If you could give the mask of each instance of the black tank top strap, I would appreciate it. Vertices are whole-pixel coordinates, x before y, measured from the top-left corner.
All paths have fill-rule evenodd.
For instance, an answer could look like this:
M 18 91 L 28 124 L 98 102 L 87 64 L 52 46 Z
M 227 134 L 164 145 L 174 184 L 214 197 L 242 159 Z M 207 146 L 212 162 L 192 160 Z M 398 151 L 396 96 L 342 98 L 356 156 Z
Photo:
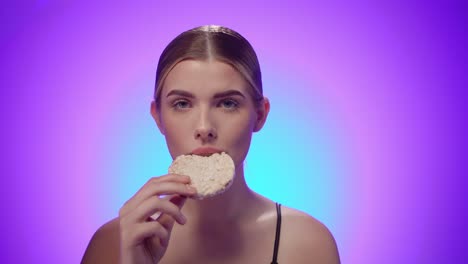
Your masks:
M 273 258 L 271 264 L 278 264 L 277 259 L 279 244 L 280 240 L 281 224 L 281 204 L 277 203 L 276 202 L 277 217 L 277 221 L 275 238 L 274 247 Z

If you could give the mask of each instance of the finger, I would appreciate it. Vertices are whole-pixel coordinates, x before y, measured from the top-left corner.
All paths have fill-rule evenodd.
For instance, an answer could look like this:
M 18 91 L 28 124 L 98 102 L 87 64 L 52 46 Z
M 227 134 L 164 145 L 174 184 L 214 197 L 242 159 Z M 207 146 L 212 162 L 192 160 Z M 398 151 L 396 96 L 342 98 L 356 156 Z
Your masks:
M 156 221 L 146 222 L 137 224 L 133 226 L 130 231 L 126 233 L 126 237 L 124 237 L 124 241 L 128 241 L 128 247 L 132 247 L 136 246 L 140 244 L 147 238 L 157 237 L 161 240 L 168 241 L 169 237 L 169 233 L 170 231 L 166 229 L 163 225 Z
M 143 192 L 144 193 L 148 186 L 149 186 L 163 182 L 176 182 L 184 184 L 189 184 L 191 180 L 190 177 L 182 175 L 176 174 L 169 174 L 158 177 L 154 177 L 148 180 L 137 192 L 132 198 L 138 196 Z
M 192 197 L 197 193 L 196 189 L 190 186 L 178 183 L 170 182 L 163 182 L 153 186 L 148 187 L 147 192 L 143 194 L 131 203 L 132 206 L 137 207 L 141 204 L 146 200 L 152 197 L 158 196 L 158 197 L 171 195 L 184 196 Z
M 160 237 L 159 240 L 160 245 L 164 247 L 167 247 L 169 243 L 171 233 L 175 222 L 174 218 L 168 215 L 162 214 L 160 218 L 158 220 L 163 227 L 168 231 L 169 235 L 165 237 Z M 169 201 L 176 205 L 179 209 L 181 209 L 185 203 L 187 199 L 187 197 L 185 197 L 176 195 L 171 197 L 170 197 Z
M 150 216 L 148 220 L 149 221 L 153 221 L 157 220 L 162 213 L 163 212 L 156 212 L 156 213 Z M 170 200 L 175 196 L 177 195 L 162 195 L 158 197 L 162 200 L 170 201 L 168 200 Z
M 186 220 L 178 206 L 172 202 L 165 199 L 162 199 L 156 196 L 152 196 L 143 202 L 126 216 L 124 216 L 125 221 L 132 222 L 143 222 L 147 220 L 151 216 L 158 212 L 169 215 L 176 219 L 179 224 L 184 224 Z
M 196 189 L 184 183 L 185 182 L 181 178 L 182 182 L 165 181 L 161 182 L 150 182 L 148 183 L 128 201 L 124 205 L 119 212 L 119 215 L 124 215 L 136 207 L 145 200 L 152 196 L 159 195 L 165 195 L 176 194 L 188 196 L 192 196 L 196 194 Z
M 170 231 L 172 229 L 175 219 L 169 215 L 162 214 L 158 219 L 158 223 L 159 221 L 166 229 Z M 175 196 L 171 198 L 170 201 L 172 203 L 179 208 L 179 211 L 182 208 L 185 203 L 187 199 L 186 197 L 179 196 Z M 184 225 L 186 222 L 185 220 L 185 222 Z
M 167 247 L 169 243 L 170 235 L 172 231 L 175 222 L 174 218 L 169 215 L 161 214 L 160 218 L 157 221 L 168 231 L 169 235 L 165 237 L 161 237 L 159 238 L 159 242 L 161 246 Z M 174 196 L 169 200 L 181 209 L 183 206 L 187 198 L 186 197 L 178 196 Z
M 155 177 L 150 178 L 147 182 L 146 184 L 147 184 L 151 182 L 155 183 L 159 182 L 168 181 L 172 181 L 184 183 L 189 183 L 190 181 L 190 177 L 186 175 L 174 174 L 166 174 L 166 175 Z
M 155 184 L 166 181 L 177 182 L 184 184 L 189 184 L 191 180 L 189 176 L 187 176 L 176 174 L 169 174 L 161 176 L 150 178 L 132 197 L 132 198 L 140 195 L 140 193 L 144 191 L 147 187 L 149 185 Z

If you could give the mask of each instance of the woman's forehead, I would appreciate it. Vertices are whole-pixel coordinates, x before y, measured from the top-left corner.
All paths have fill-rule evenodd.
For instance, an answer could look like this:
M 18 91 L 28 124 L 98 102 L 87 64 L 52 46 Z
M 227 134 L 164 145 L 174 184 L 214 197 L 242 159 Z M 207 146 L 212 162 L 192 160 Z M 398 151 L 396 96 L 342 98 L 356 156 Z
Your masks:
M 168 74 L 164 82 L 163 90 L 161 94 L 165 97 L 170 91 L 175 89 L 188 91 L 194 93 L 218 93 L 227 90 L 238 90 L 242 92 L 247 92 L 248 84 L 240 73 L 233 67 L 230 64 L 215 60 L 199 61 L 201 60 L 185 60 L 176 64 Z

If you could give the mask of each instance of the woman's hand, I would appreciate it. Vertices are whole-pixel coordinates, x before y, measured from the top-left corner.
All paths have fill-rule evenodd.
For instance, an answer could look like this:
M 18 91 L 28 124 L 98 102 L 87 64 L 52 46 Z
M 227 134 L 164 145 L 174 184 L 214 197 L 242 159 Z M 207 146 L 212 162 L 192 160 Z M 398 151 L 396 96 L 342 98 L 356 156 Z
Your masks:
M 131 199 L 127 201 L 119 211 L 120 231 L 120 260 L 121 264 L 139 263 L 158 263 L 163 256 L 168 245 L 171 231 L 175 221 L 182 225 L 186 223 L 186 219 L 181 210 L 186 198 L 196 194 L 196 190 L 188 185 L 190 182 L 190 178 L 186 176 L 171 174 L 150 179 Z M 159 212 L 161 215 L 154 220 L 151 216 Z M 161 195 L 168 195 L 161 199 Z

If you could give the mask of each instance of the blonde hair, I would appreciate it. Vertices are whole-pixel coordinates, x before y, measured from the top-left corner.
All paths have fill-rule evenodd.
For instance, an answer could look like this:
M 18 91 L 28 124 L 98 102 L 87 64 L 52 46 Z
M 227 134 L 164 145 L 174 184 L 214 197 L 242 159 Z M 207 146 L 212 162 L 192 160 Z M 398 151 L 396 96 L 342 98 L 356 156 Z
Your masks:
M 192 59 L 195 60 L 208 60 L 212 59 L 227 63 L 236 69 L 245 79 L 251 87 L 251 95 L 254 102 L 259 103 L 263 98 L 263 93 L 260 66 L 254 49 L 246 39 L 234 30 L 225 27 L 212 25 L 207 25 L 194 28 L 182 33 L 169 43 L 160 56 L 156 73 L 156 78 L 154 94 L 154 99 L 158 107 L 160 104 L 160 96 L 164 81 L 168 74 L 176 64 L 184 60 Z

